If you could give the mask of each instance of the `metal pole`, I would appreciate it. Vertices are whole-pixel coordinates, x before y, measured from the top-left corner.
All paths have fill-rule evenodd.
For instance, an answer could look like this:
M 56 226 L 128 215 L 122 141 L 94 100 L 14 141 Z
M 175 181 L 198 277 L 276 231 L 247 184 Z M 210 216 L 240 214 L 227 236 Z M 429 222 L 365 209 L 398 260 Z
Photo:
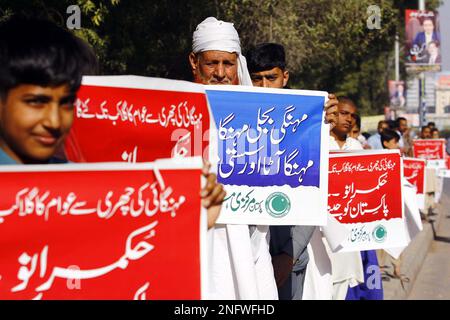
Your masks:
M 425 10 L 425 0 L 419 0 L 418 6 L 419 4 L 419 10 Z
M 395 38 L 395 81 L 399 81 L 400 80 L 399 69 L 399 40 L 398 33 Z
M 420 124 L 421 126 L 425 126 L 427 122 L 426 119 L 426 96 L 425 89 L 426 87 L 425 76 L 424 72 L 421 72 L 419 78 L 419 114 Z M 419 10 L 425 10 L 425 0 L 419 0 Z
M 426 116 L 426 105 L 425 84 L 426 86 L 425 76 L 424 72 L 421 72 L 419 78 L 419 113 L 420 125 L 424 127 L 427 123 Z
M 395 78 L 396 86 L 400 79 L 399 72 L 399 39 L 398 34 L 396 34 L 395 39 Z M 398 115 L 398 107 L 396 106 L 394 106 L 394 118 L 396 119 Z

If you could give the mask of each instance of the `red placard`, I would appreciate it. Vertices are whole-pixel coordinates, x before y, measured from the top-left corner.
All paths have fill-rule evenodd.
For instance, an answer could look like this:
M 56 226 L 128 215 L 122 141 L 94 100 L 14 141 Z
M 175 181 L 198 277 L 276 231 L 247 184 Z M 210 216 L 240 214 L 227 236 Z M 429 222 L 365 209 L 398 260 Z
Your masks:
M 405 179 L 417 188 L 417 194 L 424 194 L 425 176 L 426 160 L 424 159 L 405 158 L 403 161 L 404 175 Z
M 413 157 L 418 158 L 429 160 L 441 160 L 445 159 L 445 139 L 414 139 L 413 142 Z
M 74 123 L 66 142 L 65 150 L 69 160 L 76 162 L 97 162 L 112 161 L 147 162 L 163 158 L 171 158 L 175 156 L 203 156 L 208 159 L 209 128 L 210 124 L 207 100 L 202 86 L 184 81 L 128 76 L 117 76 L 115 77 L 85 77 L 76 102 L 76 113 Z
M 382 151 L 375 153 L 368 151 L 367 153 L 359 152 L 356 154 L 330 154 L 329 165 L 329 188 L 328 207 L 329 213 L 333 216 L 341 223 L 347 224 L 360 223 L 364 223 L 397 218 L 402 218 L 401 167 L 400 152 Z
M 200 227 L 201 208 L 199 195 L 201 164 L 187 169 L 172 169 L 170 164 L 156 172 L 147 164 L 135 165 L 132 169 L 129 164 L 95 166 L 85 165 L 38 166 L 38 170 L 15 166 L 1 168 L 0 229 L 0 244 L 2 251 L 0 258 L 0 299 L 201 299 L 200 242 Z

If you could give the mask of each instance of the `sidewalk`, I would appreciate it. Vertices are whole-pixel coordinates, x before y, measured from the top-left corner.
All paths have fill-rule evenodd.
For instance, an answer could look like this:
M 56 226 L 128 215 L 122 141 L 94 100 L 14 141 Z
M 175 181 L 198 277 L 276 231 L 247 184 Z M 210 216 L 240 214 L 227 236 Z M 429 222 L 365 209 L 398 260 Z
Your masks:
M 436 236 L 433 242 L 415 282 L 411 292 L 407 298 L 411 300 L 423 299 L 428 300 L 450 300 L 450 210 L 448 209 L 444 213 L 438 230 L 436 228 Z
M 433 230 L 439 230 L 439 226 L 446 217 L 450 207 L 450 178 L 444 178 L 443 192 L 440 201 L 437 206 L 438 215 L 429 217 L 435 221 L 430 223 L 423 220 L 423 229 L 412 241 L 402 254 L 402 268 L 401 272 L 405 274 L 410 280 L 410 282 L 403 282 L 403 286 L 399 279 L 390 279 L 390 281 L 383 281 L 384 295 L 384 300 L 402 300 L 407 299 L 410 294 L 432 244 L 434 238 L 433 235 Z

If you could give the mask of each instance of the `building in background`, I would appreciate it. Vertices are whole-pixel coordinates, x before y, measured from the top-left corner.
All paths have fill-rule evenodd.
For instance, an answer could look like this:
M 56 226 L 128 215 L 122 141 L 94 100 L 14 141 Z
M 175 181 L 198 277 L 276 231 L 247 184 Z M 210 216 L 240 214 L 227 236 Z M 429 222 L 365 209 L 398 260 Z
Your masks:
M 442 52 L 442 70 L 445 72 L 450 72 L 450 0 L 443 0 L 442 4 L 439 8 L 439 13 L 441 30 L 442 46 L 441 44 Z
M 440 130 L 446 129 L 450 129 L 450 72 L 435 73 L 426 73 L 426 88 L 427 122 L 433 121 Z M 408 88 L 406 98 L 406 102 L 407 106 L 405 114 L 400 114 L 408 119 L 412 126 L 419 127 L 419 119 L 417 111 L 419 106 L 419 91 L 417 78 L 410 78 L 407 83 Z
M 406 103 L 407 106 L 405 110 L 406 113 L 417 113 L 419 108 L 419 82 L 417 76 L 410 76 L 407 82 Z M 435 99 L 435 73 L 425 73 L 425 91 L 427 111 L 427 115 L 435 113 L 436 106 Z
M 450 118 L 450 73 L 443 73 L 438 76 L 436 90 L 436 116 Z

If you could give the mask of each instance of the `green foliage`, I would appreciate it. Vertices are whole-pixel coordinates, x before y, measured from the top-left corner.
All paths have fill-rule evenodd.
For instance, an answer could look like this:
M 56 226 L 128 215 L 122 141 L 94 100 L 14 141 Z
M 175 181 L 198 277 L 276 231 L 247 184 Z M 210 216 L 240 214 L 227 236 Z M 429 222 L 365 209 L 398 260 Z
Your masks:
M 291 75 L 290 86 L 294 88 L 300 88 L 324 90 L 347 96 L 355 100 L 362 114 L 378 114 L 383 112 L 384 105 L 388 104 L 387 80 L 394 77 L 393 54 L 395 35 L 398 32 L 403 40 L 404 18 L 404 10 L 408 1 L 372 0 L 313 0 L 256 1 L 222 0 L 221 5 L 221 14 L 226 20 L 234 21 L 239 30 L 244 49 L 259 42 L 272 41 L 283 44 L 287 50 L 287 58 Z M 367 26 L 368 13 L 367 8 L 375 3 L 381 10 L 381 29 L 370 30 Z M 440 1 L 427 1 L 428 9 L 436 8 Z M 239 12 L 233 11 L 239 6 Z
M 192 34 L 197 24 L 210 15 L 233 23 L 239 32 L 244 53 L 251 46 L 261 42 L 273 41 L 285 45 L 291 77 L 290 86 L 294 88 L 325 90 L 348 96 L 356 101 L 362 114 L 374 114 L 381 113 L 384 105 L 388 103 L 387 80 L 394 75 L 393 53 L 395 33 L 404 38 L 404 12 L 406 8 L 417 9 L 417 1 L 395 0 L 195 0 L 188 1 L 160 0 L 121 1 L 117 0 L 17 0 L 11 1 L 0 0 L 0 22 L 15 13 L 47 17 L 64 27 L 68 15 L 65 9 L 72 4 L 79 4 L 82 14 L 81 21 L 82 29 L 74 32 L 93 46 L 100 60 L 102 74 L 129 74 L 190 80 L 191 76 L 187 57 L 191 47 Z M 381 8 L 381 29 L 367 29 L 367 7 L 374 4 Z M 440 0 L 426 0 L 427 9 L 432 10 L 438 7 Z

